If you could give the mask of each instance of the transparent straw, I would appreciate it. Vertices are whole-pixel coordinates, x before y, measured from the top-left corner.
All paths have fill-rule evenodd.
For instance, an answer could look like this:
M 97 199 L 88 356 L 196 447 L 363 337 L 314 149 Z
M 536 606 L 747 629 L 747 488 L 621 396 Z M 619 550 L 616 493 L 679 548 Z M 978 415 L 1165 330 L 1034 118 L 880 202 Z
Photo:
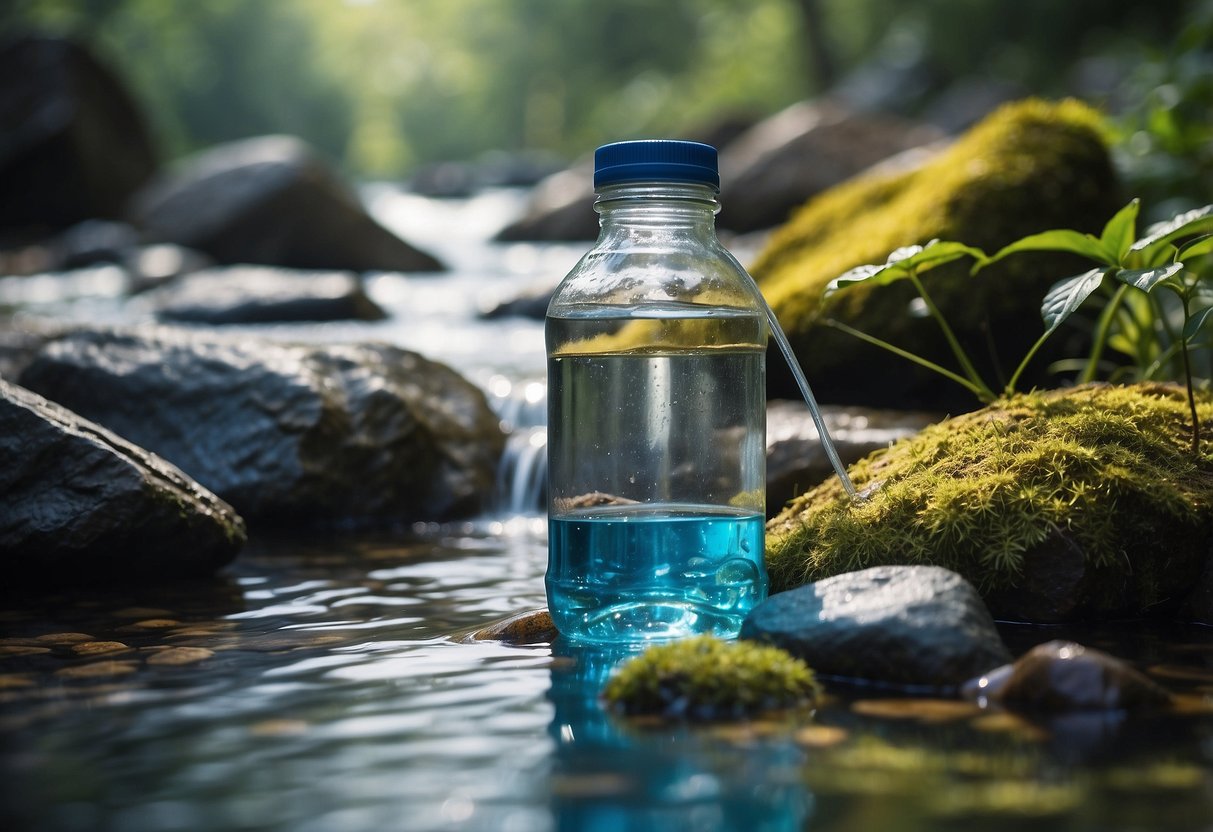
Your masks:
M 763 296 L 762 300 L 771 330 L 780 349 L 791 370 L 816 426 L 822 444 L 833 468 L 851 499 L 859 499 L 856 491 L 838 454 L 807 379 L 773 310 Z

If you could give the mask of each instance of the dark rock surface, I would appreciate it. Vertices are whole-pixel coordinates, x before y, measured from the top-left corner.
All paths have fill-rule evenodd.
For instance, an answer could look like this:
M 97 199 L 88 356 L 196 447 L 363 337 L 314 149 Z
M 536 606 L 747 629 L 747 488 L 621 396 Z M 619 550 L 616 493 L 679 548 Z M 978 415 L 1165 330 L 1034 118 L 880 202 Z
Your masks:
M 1171 701 L 1169 693 L 1122 660 L 1104 652 L 1072 642 L 1055 640 L 1035 647 L 1012 664 L 998 667 L 967 683 L 962 690 L 967 697 L 1035 711 L 1108 710 L 1161 706 Z
M 408 351 L 382 344 L 359 344 L 325 347 L 293 345 L 159 328 L 134 331 L 83 330 L 49 343 L 21 376 L 22 382 L 170 460 L 252 518 L 318 525 L 402 522 L 473 514 L 489 496 L 504 437 L 481 391 L 445 366 Z
M 740 637 L 772 643 L 799 657 L 818 673 L 898 687 L 952 688 L 1010 658 L 976 589 L 957 574 L 935 566 L 886 566 L 845 573 L 775 595 L 753 609 L 742 625 Z
M 222 264 L 249 263 L 307 269 L 434 271 L 443 268 L 434 258 L 410 245 L 376 222 L 364 209 L 354 192 L 301 140 L 285 136 L 267 136 L 216 146 L 186 161 L 179 171 L 148 186 L 136 198 L 132 218 L 153 242 L 170 242 L 200 250 Z
M 233 266 L 202 270 L 187 275 L 148 295 L 158 317 L 168 321 L 215 324 L 350 320 L 381 320 L 387 314 L 365 294 L 360 278 L 352 272 L 296 271 L 254 266 Z
M 92 217 L 121 217 L 128 199 L 156 170 L 156 156 L 148 128 L 121 81 L 83 46 L 71 41 L 48 37 L 20 37 L 0 43 L 0 191 L 0 228 L 27 226 L 61 228 Z
M 834 474 L 833 470 L 807 406 L 802 401 L 772 400 L 767 403 L 766 468 L 768 517 L 773 516 L 790 500 Z M 876 450 L 887 447 L 896 441 L 913 435 L 939 419 L 938 415 L 914 411 L 896 411 L 854 407 L 825 406 L 820 409 L 843 465 L 850 465 Z
M 48 586 L 85 582 L 129 583 L 163 578 L 209 574 L 234 559 L 245 539 L 243 522 L 230 507 L 168 463 L 100 427 L 31 392 L 0 380 L 0 495 L 0 550 L 7 587 L 35 583 Z
M 592 157 L 580 161 L 569 168 L 546 177 L 536 185 L 531 195 L 528 207 L 524 215 L 501 230 L 495 238 L 501 242 L 594 240 L 597 236 L 599 228 L 598 214 L 594 210 L 593 172 L 594 168 Z
M 722 152 L 720 160 L 723 209 L 718 219 L 719 227 L 741 232 L 773 227 L 787 220 L 789 213 L 811 197 L 858 174 L 872 166 L 902 152 L 942 140 L 944 132 L 899 117 L 854 111 L 828 99 L 796 103 L 744 132 Z

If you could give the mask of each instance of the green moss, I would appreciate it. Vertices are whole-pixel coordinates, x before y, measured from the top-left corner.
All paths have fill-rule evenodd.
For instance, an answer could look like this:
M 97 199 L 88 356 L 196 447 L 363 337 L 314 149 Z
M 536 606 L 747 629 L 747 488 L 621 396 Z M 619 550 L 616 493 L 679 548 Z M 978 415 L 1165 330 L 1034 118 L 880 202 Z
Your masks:
M 755 714 L 763 710 L 792 707 L 810 702 L 817 694 L 818 688 L 812 672 L 803 662 L 779 648 L 746 642 L 724 642 L 710 636 L 699 637 L 652 647 L 622 667 L 604 688 L 604 698 L 625 714 L 658 714 L 675 718 L 712 719 L 733 718 Z
M 1078 102 L 1049 103 L 1033 100 L 1011 104 L 995 112 L 922 168 L 897 174 L 871 173 L 837 187 L 808 202 L 774 236 L 751 270 L 786 331 L 821 399 L 893 406 L 949 404 L 957 399 L 948 382 L 819 323 L 831 317 L 951 367 L 954 362 L 934 322 L 908 312 L 914 289 L 908 284 L 857 287 L 823 302 L 820 295 L 830 280 L 855 266 L 882 262 L 893 249 L 937 239 L 955 240 L 991 251 L 1028 234 L 1058 226 L 1096 232 L 1120 204 L 1098 114 Z M 1013 367 L 1042 330 L 1039 302 L 1052 282 L 1082 270 L 1071 261 L 1053 256 L 1028 255 L 1009 259 L 970 278 L 966 260 L 928 272 L 923 281 L 972 356 L 993 356 L 980 368 L 987 377 L 998 378 L 1000 369 Z M 1033 368 L 1046 367 L 1050 356 L 1042 355 Z
M 1213 440 L 1204 440 L 1198 457 L 1191 454 L 1188 410 L 1184 389 L 1173 385 L 1093 386 L 1021 395 L 943 422 L 866 458 L 850 469 L 852 480 L 867 499 L 852 503 L 833 479 L 795 499 L 767 525 L 767 564 L 774 592 L 835 574 L 881 564 L 937 564 L 962 574 L 990 599 L 1031 582 L 1032 573 L 1079 555 L 1082 574 L 1075 613 L 1139 612 L 1184 595 L 1203 565 L 1213 534 Z M 1198 407 L 1202 423 L 1213 423 L 1213 400 L 1206 396 Z

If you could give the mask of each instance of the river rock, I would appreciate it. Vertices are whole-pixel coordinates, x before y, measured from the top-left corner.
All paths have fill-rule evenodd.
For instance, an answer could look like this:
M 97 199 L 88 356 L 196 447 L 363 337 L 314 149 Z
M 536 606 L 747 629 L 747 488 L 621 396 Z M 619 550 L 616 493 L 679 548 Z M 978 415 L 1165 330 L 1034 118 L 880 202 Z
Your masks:
M 326 272 L 289 270 L 255 266 L 234 266 L 202 270 L 187 275 L 147 296 L 160 320 L 212 324 L 225 324 L 349 320 L 380 320 L 387 315 L 365 292 L 360 278 L 352 272 Z
M 81 44 L 61 38 L 28 36 L 11 39 L 0 45 L 0 151 L 0 227 L 34 226 L 61 228 L 92 217 L 121 217 L 131 195 L 153 175 L 158 162 L 146 122 L 120 79 Z
M 592 157 L 579 161 L 571 167 L 547 176 L 536 185 L 532 192 L 524 215 L 508 225 L 497 234 L 495 240 L 502 242 L 529 241 L 561 241 L 594 240 L 598 236 L 599 224 L 598 216 L 593 207 L 595 197 L 593 187 L 594 164 Z
M 476 512 L 489 495 L 505 437 L 482 392 L 446 366 L 390 345 L 367 343 L 324 347 L 286 344 L 163 328 L 121 331 L 95 330 L 76 332 L 47 344 L 22 374 L 22 382 L 170 460 L 252 518 L 318 525 L 401 522 L 452 517 Z
M 103 428 L 27 390 L 0 380 L 0 495 L 0 555 L 3 559 L 6 587 L 28 584 L 55 585 L 86 582 L 130 583 L 161 578 L 210 574 L 233 559 L 246 539 L 243 522 L 230 507 L 173 466 Z
M 966 697 L 1034 711 L 1116 710 L 1166 705 L 1171 700 L 1168 692 L 1124 661 L 1107 653 L 1072 642 L 1056 640 L 1037 646 L 1011 664 L 998 667 L 965 684 L 962 691 Z
M 723 209 L 717 221 L 720 227 L 741 233 L 780 225 L 791 211 L 813 196 L 903 151 L 937 142 L 945 136 L 942 131 L 895 116 L 854 111 L 833 100 L 801 101 L 756 124 L 723 149 L 720 160 Z
M 833 475 L 834 471 L 807 406 L 801 401 L 773 400 L 766 403 L 766 471 L 768 516 L 772 516 L 792 498 Z M 876 450 L 887 447 L 896 441 L 913 435 L 939 419 L 938 415 L 913 411 L 898 411 L 836 406 L 823 406 L 821 413 L 843 465 L 851 465 Z
M 138 294 L 167 284 L 182 276 L 212 266 L 213 262 L 209 257 L 195 250 L 173 244 L 161 243 L 134 247 L 127 252 L 123 262 L 130 277 L 130 291 Z
M 136 196 L 133 220 L 153 242 L 170 242 L 196 249 L 225 264 L 248 263 L 306 269 L 437 271 L 443 266 L 430 255 L 416 249 L 379 224 L 366 212 L 354 191 L 300 139 L 287 136 L 265 136 L 216 146 L 185 161 L 177 171 L 150 184 Z
M 1008 661 L 1010 657 L 979 594 L 965 579 L 950 571 L 932 566 L 886 566 L 845 573 L 772 596 L 754 608 L 743 622 L 740 637 L 772 643 L 801 658 L 818 673 L 898 687 L 952 688 L 992 667 Z

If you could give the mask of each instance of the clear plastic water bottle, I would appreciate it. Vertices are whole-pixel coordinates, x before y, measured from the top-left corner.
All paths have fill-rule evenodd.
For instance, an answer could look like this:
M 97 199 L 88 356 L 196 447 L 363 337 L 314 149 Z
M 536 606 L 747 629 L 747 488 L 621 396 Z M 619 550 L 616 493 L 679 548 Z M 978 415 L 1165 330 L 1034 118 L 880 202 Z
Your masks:
M 767 594 L 764 563 L 765 467 L 765 354 L 768 332 L 764 303 L 754 282 L 717 240 L 714 225 L 719 185 L 716 149 L 700 143 L 661 140 L 617 143 L 598 148 L 595 161 L 596 210 L 601 214 L 600 238 L 560 284 L 549 305 L 546 323 L 549 389 L 549 560 L 546 582 L 550 613 L 562 636 L 582 641 L 621 642 L 674 638 L 706 632 L 733 637 L 748 611 Z

